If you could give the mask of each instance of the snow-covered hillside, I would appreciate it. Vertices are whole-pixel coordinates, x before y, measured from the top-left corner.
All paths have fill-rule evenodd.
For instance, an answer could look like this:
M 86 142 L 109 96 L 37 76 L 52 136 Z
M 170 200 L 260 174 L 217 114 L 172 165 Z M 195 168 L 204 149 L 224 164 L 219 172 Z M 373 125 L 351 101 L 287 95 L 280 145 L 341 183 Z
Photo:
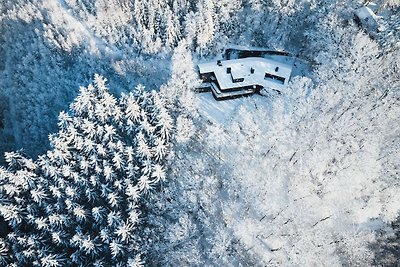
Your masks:
M 147 0 L 5 0 L 0 2 L 0 153 L 19 150 L 0 159 L 0 266 L 362 266 L 399 266 L 400 174 L 400 37 L 398 33 L 399 1 L 302 0 L 298 1 L 265 0 Z M 196 69 L 196 64 L 220 58 L 224 49 L 233 45 L 288 51 L 297 64 L 286 90 L 280 94 L 269 90 L 249 97 L 217 102 L 210 93 L 194 93 L 200 82 Z M 366 29 L 354 21 L 354 11 L 367 2 L 382 24 L 378 31 Z

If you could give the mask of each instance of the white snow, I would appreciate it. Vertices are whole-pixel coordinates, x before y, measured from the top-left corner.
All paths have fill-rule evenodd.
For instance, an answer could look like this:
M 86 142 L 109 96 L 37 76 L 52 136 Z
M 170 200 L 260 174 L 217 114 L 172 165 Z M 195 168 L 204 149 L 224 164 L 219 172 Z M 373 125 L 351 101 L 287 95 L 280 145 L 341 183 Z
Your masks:
M 200 93 L 199 96 L 198 106 L 199 110 L 199 115 L 205 118 L 210 122 L 220 125 L 224 125 L 229 123 L 237 112 L 237 109 L 243 105 L 247 105 L 253 99 L 260 99 L 264 97 L 257 95 L 252 95 L 251 98 L 240 98 L 230 99 L 222 101 L 216 101 L 210 93 Z

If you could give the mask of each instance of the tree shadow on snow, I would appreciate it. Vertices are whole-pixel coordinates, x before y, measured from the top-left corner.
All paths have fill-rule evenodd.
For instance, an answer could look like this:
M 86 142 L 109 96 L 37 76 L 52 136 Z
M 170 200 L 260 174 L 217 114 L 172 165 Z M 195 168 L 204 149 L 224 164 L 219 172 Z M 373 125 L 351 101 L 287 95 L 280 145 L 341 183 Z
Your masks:
M 52 25 L 48 18 L 44 17 L 40 20 L 33 17 L 29 23 L 17 18 L 5 18 L 1 21 L 2 33 L 0 47 L 1 64 L 0 69 L 0 88 L 3 100 L 7 99 L 7 103 L 2 110 L 2 123 L 3 129 L 0 129 L 0 140 L 6 141 L 0 145 L 0 164 L 4 163 L 4 152 L 21 149 L 30 157 L 35 158 L 49 149 L 48 135 L 57 131 L 57 119 L 60 112 L 68 109 L 69 105 L 78 93 L 80 86 L 87 86 L 92 79 L 94 74 L 97 73 L 107 78 L 110 90 L 114 95 L 119 96 L 121 92 L 134 90 L 135 86 L 140 83 L 145 85 L 147 89 L 158 89 L 169 77 L 169 63 L 168 58 L 145 57 L 139 56 L 133 52 L 119 51 L 112 53 L 101 52 L 96 54 L 88 49 L 89 44 L 83 42 L 74 46 L 68 51 L 57 46 L 55 41 L 48 36 L 47 29 L 52 28 L 57 33 L 62 33 L 66 29 L 57 30 L 57 25 Z

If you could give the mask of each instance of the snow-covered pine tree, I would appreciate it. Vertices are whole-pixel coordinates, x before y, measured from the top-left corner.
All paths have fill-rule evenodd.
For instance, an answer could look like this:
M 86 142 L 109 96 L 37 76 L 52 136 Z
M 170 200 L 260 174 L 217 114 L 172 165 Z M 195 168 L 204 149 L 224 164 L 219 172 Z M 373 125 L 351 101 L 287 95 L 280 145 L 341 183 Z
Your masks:
M 40 157 L 34 162 L 15 152 L 7 153 L 6 158 L 9 165 L 7 170 L 0 168 L 0 214 L 12 229 L 5 238 L 0 239 L 0 264 L 10 266 L 98 266 L 143 266 L 139 245 L 140 236 L 135 233 L 140 215 L 138 208 L 140 195 L 160 180 L 165 178 L 163 162 L 168 146 L 168 138 L 171 125 L 164 125 L 163 120 L 169 123 L 168 114 L 158 93 L 147 93 L 141 85 L 136 92 L 124 95 L 118 100 L 109 93 L 106 84 L 106 79 L 96 74 L 93 85 L 81 87 L 80 94 L 72 104 L 70 113 L 62 112 L 59 117 L 59 132 L 50 136 L 52 149 Z

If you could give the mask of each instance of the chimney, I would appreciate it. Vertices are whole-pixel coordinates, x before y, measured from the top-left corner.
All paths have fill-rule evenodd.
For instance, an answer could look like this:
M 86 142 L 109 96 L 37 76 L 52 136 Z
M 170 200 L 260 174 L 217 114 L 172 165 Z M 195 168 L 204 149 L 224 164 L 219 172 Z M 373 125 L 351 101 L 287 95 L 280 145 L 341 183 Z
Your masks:
M 226 70 L 228 74 L 231 73 L 231 67 L 227 67 L 227 70 Z
M 252 66 L 250 70 L 251 74 L 254 74 L 255 69 L 254 69 Z
M 221 60 L 217 60 L 217 64 L 218 66 L 222 66 L 222 64 Z
M 280 67 L 276 67 L 275 70 L 275 72 L 278 72 L 279 68 Z

